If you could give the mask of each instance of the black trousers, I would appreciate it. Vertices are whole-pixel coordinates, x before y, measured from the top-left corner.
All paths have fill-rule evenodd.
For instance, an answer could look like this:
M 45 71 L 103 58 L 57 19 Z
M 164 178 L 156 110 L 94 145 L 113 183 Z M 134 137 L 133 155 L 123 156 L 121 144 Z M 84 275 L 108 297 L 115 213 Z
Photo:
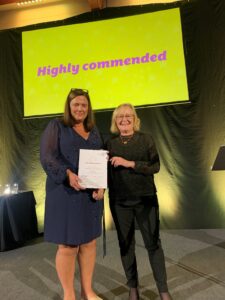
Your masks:
M 157 196 L 152 196 L 136 197 L 131 199 L 126 198 L 118 200 L 110 198 L 110 208 L 117 232 L 120 249 L 121 258 L 127 281 L 127 285 L 130 287 L 138 287 L 138 276 L 135 249 L 135 220 L 136 220 L 142 235 L 144 243 L 148 253 L 150 263 L 156 283 L 159 292 L 168 292 L 166 271 L 165 264 L 165 260 L 159 237 L 159 209 Z

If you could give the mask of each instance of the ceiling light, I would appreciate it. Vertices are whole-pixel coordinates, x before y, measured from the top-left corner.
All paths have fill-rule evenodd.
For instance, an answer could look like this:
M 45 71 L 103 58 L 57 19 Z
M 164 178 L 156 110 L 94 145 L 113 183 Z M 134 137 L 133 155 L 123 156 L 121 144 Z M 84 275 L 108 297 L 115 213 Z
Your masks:
M 28 5 L 37 4 L 43 1 L 41 0 L 26 0 L 28 1 L 23 1 L 17 2 L 17 5 L 20 6 L 24 6 Z

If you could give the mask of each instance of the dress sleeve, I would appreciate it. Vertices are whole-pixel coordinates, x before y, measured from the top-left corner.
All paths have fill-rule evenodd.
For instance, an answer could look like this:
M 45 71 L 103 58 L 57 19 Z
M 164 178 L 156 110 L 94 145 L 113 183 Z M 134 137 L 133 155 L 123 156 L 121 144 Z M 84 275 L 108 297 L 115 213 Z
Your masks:
M 59 122 L 53 119 L 48 125 L 44 131 L 41 138 L 40 153 L 40 160 L 43 168 L 48 176 L 52 178 L 55 183 L 59 184 L 63 183 L 66 179 L 67 175 L 66 176 L 66 171 L 70 166 L 69 162 L 64 158 L 60 152 L 59 142 L 60 138 L 60 131 Z
M 158 153 L 154 142 L 151 136 L 150 135 L 146 136 L 148 135 L 145 136 L 145 141 L 143 146 L 146 147 L 147 145 L 148 157 L 148 161 L 135 161 L 135 166 L 134 170 L 136 174 L 137 173 L 145 175 L 152 175 L 159 172 L 160 166 L 160 162 Z

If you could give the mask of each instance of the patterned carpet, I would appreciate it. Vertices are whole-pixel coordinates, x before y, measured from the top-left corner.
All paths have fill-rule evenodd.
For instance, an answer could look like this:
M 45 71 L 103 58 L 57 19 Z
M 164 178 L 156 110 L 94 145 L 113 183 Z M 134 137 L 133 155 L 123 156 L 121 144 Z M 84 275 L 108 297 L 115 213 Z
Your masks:
M 165 253 L 169 288 L 174 300 L 225 300 L 225 229 L 205 229 L 203 230 L 161 230 L 161 237 L 163 248 Z M 0 299 L 9 300 L 45 300 L 49 299 L 58 300 L 62 300 L 62 291 L 55 271 L 54 260 L 56 246 L 43 242 L 43 238 L 41 237 L 20 248 L 4 252 L 0 252 Z M 103 259 L 102 238 L 98 239 L 98 251 L 97 260 L 94 278 L 94 287 L 97 293 L 105 300 L 119 299 L 124 300 L 128 299 L 128 290 L 125 284 L 126 283 L 119 256 L 119 252 L 116 234 L 114 230 L 107 231 L 107 255 Z M 148 260 L 146 251 L 139 231 L 136 231 L 136 247 L 140 285 L 141 300 L 155 300 L 159 299 Z M 75 283 L 78 300 L 80 292 L 79 273 L 77 269 Z

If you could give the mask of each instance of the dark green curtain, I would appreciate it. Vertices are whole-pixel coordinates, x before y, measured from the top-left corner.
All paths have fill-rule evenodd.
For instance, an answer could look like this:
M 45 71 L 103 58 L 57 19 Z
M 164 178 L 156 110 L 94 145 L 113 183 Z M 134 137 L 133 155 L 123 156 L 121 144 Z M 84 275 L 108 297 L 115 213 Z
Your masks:
M 62 21 L 0 32 L 0 184 L 19 182 L 19 190 L 33 190 L 37 203 L 37 212 L 40 232 L 43 224 L 45 189 L 45 175 L 39 163 L 39 145 L 41 133 L 51 118 L 23 119 L 22 47 L 21 42 L 21 34 L 22 30 L 64 25 L 100 19 L 122 16 L 171 8 L 179 5 L 181 10 L 182 26 L 190 97 L 191 103 L 161 107 L 142 108 L 137 110 L 138 114 L 141 119 L 143 131 L 151 132 L 154 137 L 161 158 L 161 172 L 155 176 L 158 191 L 161 213 L 161 228 L 180 228 L 184 229 L 197 228 L 223 228 L 225 224 L 225 184 L 225 171 L 210 171 L 218 149 L 225 141 L 225 0 L 192 0 L 174 4 L 146 5 L 130 7 L 108 8 L 98 12 L 88 13 Z M 108 135 L 111 118 L 111 112 L 98 112 L 96 116 L 96 122 L 102 134 Z

